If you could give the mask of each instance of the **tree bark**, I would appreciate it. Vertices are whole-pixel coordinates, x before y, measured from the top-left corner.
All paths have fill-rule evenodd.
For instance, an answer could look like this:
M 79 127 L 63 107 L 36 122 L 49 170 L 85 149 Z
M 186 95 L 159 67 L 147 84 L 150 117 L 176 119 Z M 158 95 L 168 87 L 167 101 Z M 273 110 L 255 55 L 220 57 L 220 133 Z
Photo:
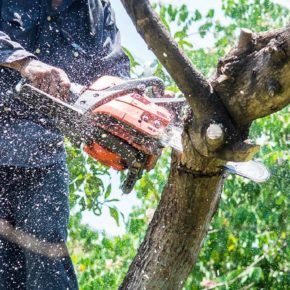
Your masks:
M 193 66 L 189 60 L 182 52 L 163 26 L 147 0 L 122 0 L 138 31 L 168 71 L 186 97 L 194 115 L 186 120 L 183 135 L 184 152 L 180 154 L 173 152 L 170 175 L 160 202 L 137 254 L 129 269 L 120 289 L 163 289 L 181 289 L 195 263 L 212 218 L 218 205 L 221 190 L 225 176 L 222 167 L 226 160 L 245 160 L 250 158 L 257 148 L 241 142 L 247 137 L 247 130 L 253 120 L 268 115 L 285 107 L 290 101 L 290 27 L 261 34 L 255 34 L 247 30 L 242 30 L 238 44 L 217 66 L 217 72 L 211 80 L 206 80 Z

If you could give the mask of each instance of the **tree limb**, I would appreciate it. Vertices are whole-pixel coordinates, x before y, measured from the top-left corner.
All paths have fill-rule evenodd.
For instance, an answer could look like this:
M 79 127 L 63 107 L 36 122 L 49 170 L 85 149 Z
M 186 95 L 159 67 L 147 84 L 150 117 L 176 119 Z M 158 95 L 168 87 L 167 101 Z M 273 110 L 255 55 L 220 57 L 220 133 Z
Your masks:
M 289 104 L 290 90 L 289 84 L 290 70 L 290 26 L 284 28 L 260 34 L 255 34 L 249 31 L 246 33 L 242 30 L 238 46 L 231 51 L 225 58 L 221 60 L 218 66 L 217 72 L 211 83 L 214 89 L 222 100 L 232 117 L 239 126 L 248 125 L 254 120 L 271 114 L 281 109 Z

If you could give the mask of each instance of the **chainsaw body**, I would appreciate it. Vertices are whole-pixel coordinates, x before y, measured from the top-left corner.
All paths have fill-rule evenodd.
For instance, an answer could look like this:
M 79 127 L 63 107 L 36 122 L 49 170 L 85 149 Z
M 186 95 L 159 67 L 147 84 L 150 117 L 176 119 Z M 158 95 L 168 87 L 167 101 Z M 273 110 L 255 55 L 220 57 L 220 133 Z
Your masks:
M 43 114 L 53 118 L 57 127 L 77 146 L 84 144 L 83 150 L 100 162 L 117 170 L 128 170 L 127 178 L 122 186 L 123 193 L 128 193 L 132 190 L 135 183 L 142 175 L 143 171 L 152 169 L 161 153 L 163 147 L 159 137 L 169 128 L 174 118 L 174 114 L 169 110 L 155 103 L 153 99 L 146 96 L 146 90 L 150 87 L 154 87 L 157 99 L 163 95 L 164 89 L 163 82 L 157 78 L 153 78 L 125 81 L 114 78 L 99 81 L 97 85 L 86 87 L 75 84 L 72 85 L 69 102 L 62 101 L 39 90 L 28 84 L 18 85 L 16 97 Z

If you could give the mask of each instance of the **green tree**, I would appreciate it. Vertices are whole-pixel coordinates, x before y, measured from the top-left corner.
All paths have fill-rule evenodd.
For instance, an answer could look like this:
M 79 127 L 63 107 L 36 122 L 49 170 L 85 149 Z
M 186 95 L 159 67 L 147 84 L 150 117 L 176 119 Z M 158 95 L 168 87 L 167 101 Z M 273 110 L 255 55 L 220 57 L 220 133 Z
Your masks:
M 225 185 L 220 206 L 211 224 L 208 235 L 196 265 L 186 282 L 185 289 L 200 289 L 205 288 L 234 289 L 287 289 L 289 282 L 287 259 L 289 252 L 287 245 L 287 211 L 289 211 L 286 193 L 290 192 L 289 179 L 289 156 L 287 152 L 289 144 L 289 111 L 285 110 L 254 122 L 251 128 L 250 137 L 263 143 L 263 147 L 257 158 L 266 163 L 272 172 L 272 177 L 266 184 L 258 185 L 235 176 L 229 177 Z M 123 279 L 140 243 L 144 236 L 152 212 L 158 204 L 163 187 L 166 183 L 170 165 L 170 154 L 166 151 L 155 169 L 145 175 L 136 188 L 138 198 L 142 201 L 142 206 L 133 210 L 127 225 L 127 235 L 111 238 L 104 233 L 97 233 L 81 224 L 81 212 L 71 217 L 70 243 L 80 282 L 81 289 L 117 289 Z M 265 31 L 271 28 L 280 27 L 286 24 L 289 11 L 282 7 L 269 1 L 224 0 L 222 8 L 228 22 L 224 24 L 216 18 L 214 9 L 203 15 L 198 11 L 189 11 L 185 5 L 180 7 L 166 6 L 155 6 L 162 20 L 174 36 L 177 41 L 200 71 L 207 75 L 212 73 L 219 59 L 235 43 L 239 27 L 250 28 L 255 31 Z M 81 211 L 87 208 L 100 215 L 103 206 L 110 206 L 110 171 L 68 145 L 68 155 L 71 174 L 71 206 Z M 212 48 L 204 49 L 196 49 L 190 41 L 191 26 L 198 27 L 196 31 L 204 38 L 209 34 L 214 35 L 215 42 Z M 165 80 L 169 89 L 178 92 L 178 88 L 157 61 L 155 64 L 156 74 Z M 118 221 L 118 212 L 113 208 L 110 213 Z

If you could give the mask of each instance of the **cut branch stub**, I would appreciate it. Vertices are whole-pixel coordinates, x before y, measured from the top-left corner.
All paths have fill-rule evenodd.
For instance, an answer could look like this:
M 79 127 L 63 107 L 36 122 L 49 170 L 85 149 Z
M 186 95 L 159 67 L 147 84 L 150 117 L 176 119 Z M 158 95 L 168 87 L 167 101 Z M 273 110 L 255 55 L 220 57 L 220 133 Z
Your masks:
M 220 148 L 224 143 L 224 140 L 225 136 L 224 131 L 221 124 L 210 124 L 206 131 L 206 139 L 209 149 L 214 152 Z
M 201 155 L 207 157 L 219 157 L 219 151 L 227 144 L 232 144 L 239 141 L 240 139 L 238 134 L 236 134 L 237 131 L 232 129 L 231 134 L 225 134 L 226 131 L 221 121 L 217 124 L 212 120 L 197 120 L 194 116 L 191 120 L 186 120 L 184 128 L 190 138 L 191 146 Z
M 243 28 L 241 31 L 238 44 L 238 51 L 241 53 L 243 53 L 249 50 L 253 45 L 253 34 L 251 30 Z

